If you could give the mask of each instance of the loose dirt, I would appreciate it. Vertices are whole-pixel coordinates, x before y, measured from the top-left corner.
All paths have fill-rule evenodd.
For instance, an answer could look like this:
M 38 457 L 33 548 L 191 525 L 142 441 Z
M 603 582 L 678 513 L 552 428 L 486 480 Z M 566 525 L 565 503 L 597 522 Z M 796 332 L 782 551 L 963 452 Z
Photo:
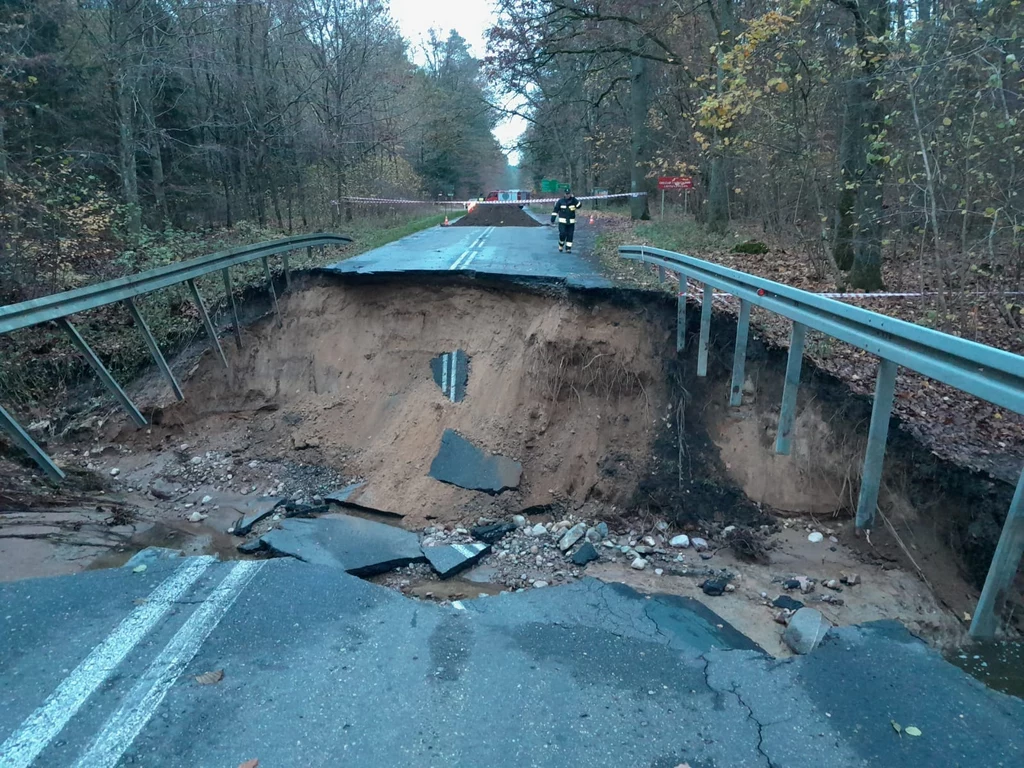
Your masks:
M 452 224 L 452 226 L 505 226 L 534 227 L 542 225 L 517 205 L 480 204 L 475 206 L 465 215 Z

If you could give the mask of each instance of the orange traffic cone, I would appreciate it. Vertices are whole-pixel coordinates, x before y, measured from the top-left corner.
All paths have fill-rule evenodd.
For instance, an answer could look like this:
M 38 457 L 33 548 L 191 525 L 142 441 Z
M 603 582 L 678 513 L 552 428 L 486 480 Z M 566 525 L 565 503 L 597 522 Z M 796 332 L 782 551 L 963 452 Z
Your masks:
M 450 226 L 449 221 L 448 215 L 446 213 L 444 220 L 442 224 L 445 227 Z
M 595 218 L 593 213 L 591 213 L 590 216 L 589 220 L 589 224 L 592 225 L 595 223 Z

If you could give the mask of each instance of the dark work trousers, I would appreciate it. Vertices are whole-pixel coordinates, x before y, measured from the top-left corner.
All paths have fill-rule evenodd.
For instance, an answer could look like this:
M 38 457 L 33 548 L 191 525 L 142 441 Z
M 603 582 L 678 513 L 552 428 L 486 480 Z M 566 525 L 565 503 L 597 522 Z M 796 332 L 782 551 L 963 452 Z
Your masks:
M 568 250 L 571 250 L 573 242 L 575 223 L 559 223 L 559 245 L 560 251 L 563 246 Z

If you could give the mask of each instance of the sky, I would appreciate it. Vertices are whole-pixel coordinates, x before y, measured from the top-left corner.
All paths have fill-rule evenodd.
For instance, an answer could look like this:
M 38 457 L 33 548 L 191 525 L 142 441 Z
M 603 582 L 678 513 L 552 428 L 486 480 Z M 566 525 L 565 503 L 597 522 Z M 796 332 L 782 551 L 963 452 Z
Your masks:
M 421 48 L 431 28 L 437 28 L 445 38 L 450 30 L 454 29 L 466 40 L 473 55 L 482 59 L 486 52 L 486 32 L 495 22 L 494 6 L 492 0 L 390 0 L 391 14 L 398 24 L 403 36 L 411 43 L 413 60 L 421 64 L 425 63 Z M 509 156 L 510 163 L 518 165 L 519 155 L 513 148 L 516 141 L 526 128 L 526 122 L 521 118 L 508 118 L 499 123 L 493 132 Z

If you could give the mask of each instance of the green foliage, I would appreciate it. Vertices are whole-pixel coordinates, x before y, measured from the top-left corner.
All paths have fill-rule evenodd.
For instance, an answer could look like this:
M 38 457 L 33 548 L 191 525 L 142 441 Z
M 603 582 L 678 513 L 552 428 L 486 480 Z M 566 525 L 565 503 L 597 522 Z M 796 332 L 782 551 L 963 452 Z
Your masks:
M 753 240 L 733 245 L 732 252 L 740 254 L 760 255 L 769 253 L 770 249 L 766 244 L 760 241 Z

